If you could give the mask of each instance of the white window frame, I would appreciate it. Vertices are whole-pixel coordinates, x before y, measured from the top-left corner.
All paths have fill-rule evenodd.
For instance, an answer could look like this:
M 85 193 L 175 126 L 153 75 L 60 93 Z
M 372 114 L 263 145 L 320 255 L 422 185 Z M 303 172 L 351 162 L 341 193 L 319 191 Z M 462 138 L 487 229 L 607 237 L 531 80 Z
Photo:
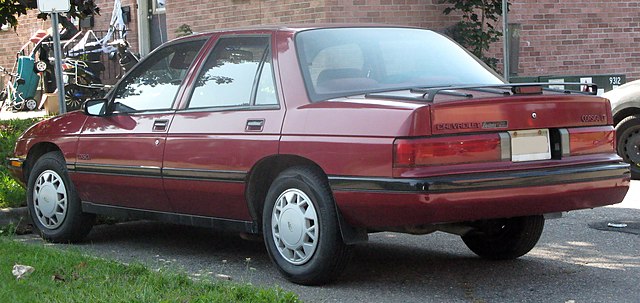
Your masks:
M 152 8 L 153 14 L 164 14 L 166 11 L 166 4 L 165 2 L 165 6 L 161 7 L 158 6 L 158 1 L 160 0 L 152 0 Z

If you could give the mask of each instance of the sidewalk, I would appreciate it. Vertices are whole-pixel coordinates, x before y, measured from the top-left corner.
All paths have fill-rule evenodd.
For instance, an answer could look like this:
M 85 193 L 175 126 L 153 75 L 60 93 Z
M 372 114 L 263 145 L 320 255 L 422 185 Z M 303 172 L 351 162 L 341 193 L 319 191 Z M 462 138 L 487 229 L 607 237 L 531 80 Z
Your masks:
M 3 107 L 0 111 L 0 120 L 22 119 L 26 119 L 30 118 L 41 117 L 46 116 L 46 111 L 44 110 L 30 111 L 26 111 L 12 112 L 11 110 L 7 110 Z

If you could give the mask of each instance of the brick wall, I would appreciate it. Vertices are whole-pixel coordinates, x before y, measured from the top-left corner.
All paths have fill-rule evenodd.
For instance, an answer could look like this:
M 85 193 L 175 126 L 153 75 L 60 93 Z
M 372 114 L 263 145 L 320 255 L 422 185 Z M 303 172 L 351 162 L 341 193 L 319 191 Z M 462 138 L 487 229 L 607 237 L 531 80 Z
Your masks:
M 21 16 L 19 19 L 19 25 L 16 31 L 11 28 L 6 31 L 0 31 L 0 66 L 4 67 L 10 70 L 12 69 L 16 61 L 16 54 L 24 44 L 28 42 L 30 37 L 39 29 L 48 29 L 51 25 L 51 20 L 40 20 L 36 18 L 37 10 L 35 11 L 31 11 L 25 16 Z
M 557 75 L 604 74 L 617 73 L 626 74 L 627 80 L 640 79 L 640 3 L 636 1 L 622 0 L 607 1 L 603 0 L 583 1 L 539 0 L 535 1 L 512 1 L 509 23 L 522 23 L 520 35 L 520 62 L 517 73 L 524 76 L 535 75 Z M 502 59 L 501 42 L 493 47 L 495 56 Z
M 262 24 L 334 23 L 354 22 L 359 23 L 380 23 L 410 25 L 430 28 L 441 30 L 452 23 L 452 17 L 441 15 L 444 6 L 436 3 L 440 1 L 410 0 L 313 0 L 309 1 L 293 0 L 229 0 L 219 1 L 197 0 L 185 0 L 183 1 L 167 1 L 167 20 L 168 34 L 171 39 L 176 36 L 175 31 L 181 24 L 189 24 L 194 31 L 203 32 L 221 28 L 238 27 Z
M 519 76 L 599 74 L 618 73 L 626 74 L 628 80 L 640 79 L 640 3 L 628 0 L 591 0 L 538 0 L 512 1 L 510 22 L 523 25 L 520 34 L 520 62 L 517 68 Z M 202 32 L 223 28 L 267 24 L 323 23 L 349 22 L 398 24 L 424 27 L 442 31 L 456 21 L 456 16 L 443 16 L 442 11 L 447 5 L 438 4 L 439 0 L 223 0 L 216 1 L 201 0 L 168 0 L 167 5 L 167 31 L 170 39 L 176 36 L 175 30 L 182 24 L 189 24 L 194 31 Z M 14 63 L 15 53 L 36 29 L 49 26 L 50 22 L 37 21 L 32 17 L 21 17 L 18 32 L 11 31 L 0 31 L 0 65 L 9 67 Z M 113 0 L 96 0 L 97 4 L 101 7 L 102 15 L 95 18 L 95 29 L 106 30 L 111 16 Z M 137 50 L 136 2 L 141 0 L 121 0 L 123 6 L 131 6 L 132 20 L 128 39 L 133 45 L 133 49 Z M 502 46 L 500 41 L 492 47 L 491 54 L 502 60 Z
M 100 9 L 101 14 L 98 16 L 94 16 L 94 25 L 93 30 L 100 31 L 107 31 L 112 17 L 112 13 L 114 4 L 114 0 L 96 0 L 95 2 Z M 127 34 L 127 40 L 131 45 L 133 50 L 137 52 L 138 46 L 137 17 L 137 11 L 136 0 L 121 0 L 121 7 L 129 6 L 131 9 L 131 23 L 126 24 L 128 29 Z

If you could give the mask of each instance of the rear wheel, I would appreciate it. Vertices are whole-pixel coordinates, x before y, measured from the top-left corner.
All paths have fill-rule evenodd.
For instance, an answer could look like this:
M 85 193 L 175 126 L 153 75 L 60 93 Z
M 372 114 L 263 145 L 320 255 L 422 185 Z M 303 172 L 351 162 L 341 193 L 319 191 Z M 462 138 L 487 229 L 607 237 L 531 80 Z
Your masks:
M 640 179 L 640 116 L 635 115 L 633 116 L 629 116 L 620 121 L 616 126 L 617 144 L 617 153 L 622 157 L 624 161 L 631 164 L 631 174 L 634 179 Z
M 263 214 L 263 227 L 265 244 L 271 258 L 282 274 L 291 282 L 307 285 L 314 285 L 326 283 L 336 278 L 343 270 L 348 260 L 350 249 L 343 241 L 340 233 L 336 208 L 327 181 L 316 171 L 309 167 L 296 167 L 284 171 L 275 179 L 270 188 L 266 198 Z
M 514 259 L 526 254 L 535 246 L 539 239 L 543 230 L 544 224 L 544 217 L 540 215 L 538 216 L 532 216 L 501 219 L 486 220 L 477 222 L 473 224 L 476 229 L 463 236 L 462 239 L 469 249 L 482 258 L 498 260 L 510 259 Z
M 27 199 L 28 209 L 34 225 L 43 239 L 54 242 L 74 242 L 79 241 L 85 237 L 91 229 L 95 220 L 95 215 L 83 213 L 81 209 L 81 202 L 67 173 L 66 162 L 60 152 L 49 152 L 37 160 L 29 176 L 27 191 Z

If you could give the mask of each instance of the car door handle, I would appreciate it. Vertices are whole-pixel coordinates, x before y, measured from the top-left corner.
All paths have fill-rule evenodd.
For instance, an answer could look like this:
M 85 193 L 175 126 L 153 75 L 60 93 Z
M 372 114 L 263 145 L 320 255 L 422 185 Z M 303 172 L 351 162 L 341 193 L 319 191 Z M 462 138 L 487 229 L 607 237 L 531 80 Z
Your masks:
M 155 120 L 153 126 L 153 131 L 158 132 L 162 131 L 166 131 L 168 124 L 169 124 L 169 120 L 163 119 L 159 119 L 161 120 Z
M 263 131 L 264 123 L 265 123 L 265 119 L 250 119 L 248 120 L 247 121 L 245 131 L 250 132 L 259 132 Z

